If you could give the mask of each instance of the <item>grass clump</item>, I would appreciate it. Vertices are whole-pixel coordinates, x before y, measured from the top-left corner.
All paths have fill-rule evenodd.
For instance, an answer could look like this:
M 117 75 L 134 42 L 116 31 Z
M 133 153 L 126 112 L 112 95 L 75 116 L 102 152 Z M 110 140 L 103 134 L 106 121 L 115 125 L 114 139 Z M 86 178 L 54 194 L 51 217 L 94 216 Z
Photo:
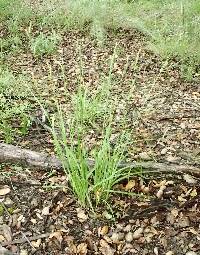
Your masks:
M 20 98 L 24 98 L 29 96 L 29 89 L 28 91 L 29 82 L 30 82 L 28 77 L 22 74 L 19 74 L 15 75 L 12 71 L 7 68 L 3 67 L 0 67 L 0 94 L 6 96 L 7 98 L 11 97 Z
M 93 206 L 93 204 L 97 205 L 101 202 L 107 202 L 114 185 L 122 179 L 124 178 L 128 178 L 127 172 L 122 169 L 118 169 L 119 162 L 125 158 L 124 154 L 126 146 L 124 133 L 119 139 L 116 147 L 112 147 L 110 138 L 112 133 L 109 125 L 105 128 L 102 141 L 99 147 L 94 149 L 92 153 L 94 161 L 93 165 L 89 164 L 88 159 L 90 155 L 89 151 L 86 148 L 84 141 L 84 129 L 76 119 L 72 119 L 70 123 L 66 124 L 61 108 L 58 106 L 58 129 L 54 117 L 52 121 L 52 126 L 54 142 L 56 151 L 63 165 L 65 172 L 68 176 L 73 191 L 82 206 Z M 68 129 L 69 135 L 67 132 Z
M 57 32 L 53 31 L 52 34 L 48 35 L 43 34 L 45 33 L 40 33 L 39 35 L 34 38 L 32 38 L 30 44 L 31 42 L 31 50 L 34 56 L 41 57 L 44 55 L 49 55 L 55 53 L 59 42 L 60 41 L 60 37 L 55 33 Z
M 20 75 L 14 75 L 10 70 L 5 68 L 1 68 L 0 71 L 0 110 L 1 108 L 0 115 L 0 134 L 3 139 L 8 143 L 12 142 L 16 134 L 20 134 L 23 135 L 27 134 L 29 128 L 31 123 L 28 113 L 31 107 L 29 103 L 25 100 L 29 95 L 27 87 L 29 82 L 27 77 Z

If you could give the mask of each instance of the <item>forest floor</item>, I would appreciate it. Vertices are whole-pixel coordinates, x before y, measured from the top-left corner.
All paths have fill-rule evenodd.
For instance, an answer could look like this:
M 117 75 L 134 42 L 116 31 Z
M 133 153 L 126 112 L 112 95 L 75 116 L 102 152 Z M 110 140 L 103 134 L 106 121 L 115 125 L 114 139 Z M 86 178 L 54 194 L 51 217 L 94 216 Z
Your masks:
M 54 171 L 50 173 L 45 172 L 40 169 L 32 171 L 28 169 L 14 166 L 2 166 L 0 181 L 0 242 L 3 247 L 15 254 L 102 254 L 106 255 L 123 254 L 142 254 L 191 255 L 200 254 L 200 184 L 198 175 L 169 173 L 167 174 L 143 175 L 142 172 L 137 176 L 117 185 L 120 191 L 130 192 L 130 196 L 120 194 L 112 196 L 109 202 L 109 206 L 99 206 L 95 215 L 88 209 L 82 209 L 68 187 L 68 180 L 65 174 Z M 77 89 L 77 78 L 80 73 L 80 58 L 82 63 L 82 70 L 81 79 L 92 95 L 103 78 L 109 74 L 109 60 L 116 48 L 112 73 L 113 83 L 109 99 L 115 106 L 115 117 L 112 124 L 113 132 L 113 142 L 122 129 L 130 130 L 131 140 L 127 153 L 129 160 L 152 160 L 158 162 L 162 162 L 193 165 L 200 166 L 200 89 L 198 80 L 186 81 L 182 79 L 179 64 L 176 60 L 165 61 L 148 50 L 145 37 L 137 31 L 119 30 L 117 35 L 111 31 L 103 47 L 98 46 L 89 36 L 78 32 L 62 33 L 62 42 L 55 54 L 49 57 L 37 58 L 26 51 L 11 55 L 6 63 L 15 74 L 22 74 L 31 75 L 39 86 L 35 87 L 36 92 L 49 108 L 49 112 L 54 111 L 50 106 L 58 99 L 66 111 L 70 113 L 72 106 L 70 101 L 66 101 L 65 92 L 74 93 Z M 22 137 L 17 137 L 12 143 L 32 150 L 53 153 L 53 147 L 51 135 L 43 127 L 33 122 L 28 133 Z M 86 140 L 90 149 L 101 140 L 100 123 L 89 127 Z M 40 111 L 33 107 L 32 115 L 40 119 Z M 12 98 L 17 103 L 21 105 L 23 98 Z M 32 98 L 26 96 L 25 100 L 31 102 Z M 62 75 L 63 67 L 65 72 L 65 81 Z M 78 49 L 80 45 L 81 55 Z

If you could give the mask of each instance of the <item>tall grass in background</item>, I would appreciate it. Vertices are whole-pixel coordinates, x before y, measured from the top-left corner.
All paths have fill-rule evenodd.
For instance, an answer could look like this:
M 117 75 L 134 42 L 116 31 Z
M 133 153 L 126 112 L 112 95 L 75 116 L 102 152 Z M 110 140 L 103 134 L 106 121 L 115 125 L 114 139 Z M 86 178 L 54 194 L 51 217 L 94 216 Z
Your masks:
M 8 29 L 9 33 L 7 37 L 0 40 L 1 44 L 1 48 L 7 48 L 15 44 L 22 48 L 20 27 L 26 25 L 30 22 L 40 29 L 45 27 L 54 28 L 54 30 L 66 30 L 73 29 L 86 30 L 100 42 L 105 41 L 108 29 L 116 30 L 119 28 L 132 29 L 136 28 L 148 35 L 149 47 L 153 50 L 165 57 L 176 57 L 189 66 L 194 66 L 199 64 L 200 60 L 200 46 L 199 42 L 200 36 L 200 2 L 197 0 L 143 0 L 137 1 L 115 0 L 65 0 L 53 1 L 47 0 L 42 3 L 36 1 L 34 5 L 28 0 L 0 0 L 0 20 Z M 17 2 L 18 8 L 15 8 Z

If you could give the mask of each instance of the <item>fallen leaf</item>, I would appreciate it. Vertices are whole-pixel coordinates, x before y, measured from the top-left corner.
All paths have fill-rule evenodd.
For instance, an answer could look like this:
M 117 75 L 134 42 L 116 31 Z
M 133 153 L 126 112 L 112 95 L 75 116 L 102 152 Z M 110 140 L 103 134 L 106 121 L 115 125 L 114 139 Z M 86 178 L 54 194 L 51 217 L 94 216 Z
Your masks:
M 41 214 L 37 212 L 36 215 L 41 221 L 42 219 L 44 218 L 40 215 Z
M 178 197 L 178 201 L 182 202 L 186 202 L 187 200 L 181 195 L 179 196 Z
M 37 222 L 36 219 L 32 218 L 29 220 L 34 224 L 38 223 Z
M 162 155 L 164 155 L 168 152 L 169 148 L 166 147 L 162 149 L 160 153 Z
M 157 255 L 159 254 L 158 247 L 154 247 L 154 254 Z
M 126 242 L 131 243 L 133 240 L 133 233 L 132 232 L 128 232 L 125 236 L 125 238 Z
M 174 255 L 174 252 L 173 251 L 169 251 L 165 254 L 168 255 Z
M 87 220 L 88 219 L 88 215 L 86 215 L 84 211 L 82 209 L 78 208 L 77 211 L 77 216 L 80 222 L 83 222 Z
M 109 229 L 107 225 L 103 226 L 100 230 L 100 235 L 106 235 L 108 233 L 108 229 Z
M 113 215 L 112 217 L 112 214 L 111 214 L 106 211 L 104 211 L 102 215 L 107 219 L 109 220 L 112 219 Z
M 4 224 L 2 226 L 3 235 L 8 242 L 11 242 L 12 240 L 12 234 L 11 229 L 8 225 Z
M 190 222 L 188 217 L 181 217 L 183 218 L 179 218 L 177 223 L 177 227 L 178 226 L 182 228 L 184 228 L 190 226 Z
M 111 238 L 113 242 L 113 243 L 117 243 L 122 240 L 124 239 L 124 233 L 120 232 L 116 233 L 117 232 L 114 232 L 111 237 Z
M 4 241 L 5 241 L 5 237 L 4 236 L 0 234 L 0 243 Z
M 20 255 L 28 255 L 28 251 L 24 249 L 23 248 L 20 252 Z
M 52 233 L 51 233 L 49 237 L 49 239 L 52 239 L 54 237 L 61 243 L 63 239 L 61 231 L 57 231 Z
M 42 210 L 42 215 L 46 215 L 44 216 L 51 214 L 49 213 L 50 209 L 50 206 L 46 206 L 48 207 L 44 207 Z
M 180 157 L 177 157 L 170 155 L 166 158 L 167 161 L 171 163 L 180 161 Z
M 87 244 L 86 243 L 82 243 L 78 245 L 77 248 L 77 254 L 84 255 L 88 254 L 87 253 Z
M 129 180 L 129 182 L 127 183 L 125 187 L 125 191 L 129 191 L 133 189 L 134 188 L 136 184 L 135 180 Z
M 103 255 L 114 255 L 115 254 L 115 250 L 109 246 L 109 245 L 105 240 L 101 239 L 100 242 L 100 247 L 101 245 L 100 250 Z
M 175 217 L 177 217 L 179 213 L 179 211 L 175 208 L 174 207 L 171 211 L 171 214 Z
M 192 176 L 188 174 L 184 174 L 183 177 L 183 178 L 187 183 L 192 184 L 196 184 L 197 182 L 197 180 L 192 177 Z
M 5 188 L 0 189 L 0 196 L 3 196 L 9 193 L 10 193 L 11 190 L 10 189 L 8 186 L 3 187 Z
M 38 241 L 32 241 L 31 243 L 34 248 L 39 248 L 41 243 L 41 239 L 36 240 Z
M 143 234 L 144 229 L 141 227 L 137 229 L 133 234 L 133 239 L 139 239 Z
M 199 236 L 198 232 L 193 228 L 190 228 L 189 231 L 193 234 L 197 236 Z
M 12 255 L 14 254 L 7 249 L 1 246 L 0 247 L 0 255 Z
M 185 255 L 198 255 L 196 252 L 192 251 L 188 251 Z
M 166 188 L 165 184 L 163 187 L 162 185 L 156 195 L 158 199 L 159 198 L 160 199 L 163 195 L 164 191 Z
M 198 194 L 196 190 L 197 189 L 193 189 L 190 193 L 191 198 L 192 197 L 196 197 Z

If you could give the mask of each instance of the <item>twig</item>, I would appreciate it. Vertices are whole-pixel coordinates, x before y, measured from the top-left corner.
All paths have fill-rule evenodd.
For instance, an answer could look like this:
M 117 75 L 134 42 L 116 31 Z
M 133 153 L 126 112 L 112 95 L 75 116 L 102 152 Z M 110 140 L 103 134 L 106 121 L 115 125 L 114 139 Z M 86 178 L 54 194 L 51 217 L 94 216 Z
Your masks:
M 25 242 L 29 242 L 30 243 L 32 241 L 40 239 L 49 237 L 51 233 L 44 233 L 46 234 L 42 234 L 35 236 L 31 237 L 27 238 L 29 237 L 25 237 L 18 239 L 14 240 L 11 242 L 4 242 L 3 241 L 2 246 L 6 246 L 16 244 L 21 244 Z
M 35 247 L 31 244 L 31 240 L 29 240 L 27 236 L 21 231 L 21 233 L 24 238 L 29 244 L 33 249 L 34 251 L 35 249 Z

